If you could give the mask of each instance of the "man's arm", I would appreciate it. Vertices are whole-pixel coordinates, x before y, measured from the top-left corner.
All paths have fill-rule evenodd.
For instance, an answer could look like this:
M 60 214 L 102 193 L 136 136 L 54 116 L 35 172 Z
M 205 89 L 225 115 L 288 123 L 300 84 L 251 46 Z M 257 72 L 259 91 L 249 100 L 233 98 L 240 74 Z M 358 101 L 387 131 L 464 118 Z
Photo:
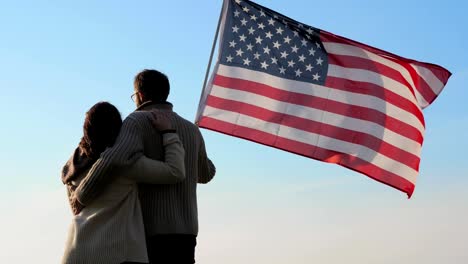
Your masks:
M 140 183 L 157 184 L 172 184 L 180 182 L 185 179 L 185 165 L 184 160 L 185 156 L 185 152 L 181 142 L 178 136 L 175 132 L 163 133 L 163 145 L 165 154 L 164 161 L 154 160 L 144 156 L 140 157 L 135 163 L 135 164 L 127 169 L 129 174 L 136 181 Z
M 141 132 L 135 119 L 130 116 L 124 120 L 118 137 L 113 147 L 108 149 L 101 154 L 100 158 L 96 161 L 87 175 L 81 182 L 75 192 L 74 199 L 83 205 L 87 205 L 97 197 L 103 190 L 106 184 L 107 184 L 112 180 L 110 170 L 117 166 L 127 166 L 133 164 L 143 153 L 143 145 L 141 137 Z
M 199 160 L 198 167 L 198 183 L 202 183 L 204 184 L 209 182 L 215 176 L 216 170 L 215 166 L 212 162 L 207 156 L 205 145 L 203 138 L 200 132 L 199 133 L 199 134 L 201 142 L 199 151 L 198 162 Z

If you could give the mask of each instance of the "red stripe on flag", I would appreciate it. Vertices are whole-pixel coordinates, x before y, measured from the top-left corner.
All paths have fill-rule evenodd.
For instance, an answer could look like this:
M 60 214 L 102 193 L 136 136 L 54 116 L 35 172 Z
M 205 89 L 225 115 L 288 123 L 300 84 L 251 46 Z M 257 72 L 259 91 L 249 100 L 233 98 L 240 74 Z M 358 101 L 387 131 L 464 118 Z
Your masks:
M 322 42 L 334 42 L 358 47 L 378 55 L 384 55 L 386 59 L 390 57 L 392 58 L 414 64 L 428 69 L 434 73 L 444 85 L 446 83 L 451 74 L 448 70 L 438 65 L 430 63 L 422 62 L 406 58 L 387 51 L 370 46 L 363 43 L 340 36 L 334 34 L 320 29 L 320 38 Z
M 332 64 L 348 68 L 361 69 L 371 71 L 381 75 L 383 75 L 398 82 L 409 88 L 408 89 L 414 96 L 415 94 L 410 84 L 404 78 L 399 71 L 375 61 L 368 59 L 357 57 L 341 55 L 329 54 L 328 59 L 330 64 Z
M 405 68 L 409 73 L 411 77 L 416 88 L 426 101 L 430 104 L 437 98 L 437 96 L 429 85 L 416 71 L 413 67 L 407 63 L 408 62 L 398 60 L 393 58 L 389 58 L 387 59 L 391 60 Z
M 364 174 L 373 179 L 407 193 L 410 198 L 414 190 L 414 184 L 398 175 L 392 173 L 359 158 L 346 154 L 328 150 L 296 141 L 280 137 L 261 131 L 240 126 L 208 117 L 202 116 L 199 122 L 199 126 L 208 129 L 229 135 L 245 139 L 293 153 L 315 159 L 321 161 L 338 164 Z
M 425 122 L 424 117 L 420 108 L 411 101 L 406 98 L 399 95 L 387 89 L 383 89 L 379 86 L 371 83 L 354 81 L 335 77 L 328 76 L 326 80 L 325 86 L 329 88 L 355 93 L 373 96 L 394 105 L 407 112 L 414 115 L 421 123 L 425 128 Z
M 422 144 L 423 140 L 423 136 L 421 132 L 412 126 L 407 124 L 376 110 L 364 107 L 350 105 L 331 100 L 293 92 L 281 90 L 264 84 L 245 80 L 216 75 L 212 83 L 219 86 L 253 93 L 274 99 L 280 101 L 300 105 L 333 113 L 358 119 L 369 121 L 380 125 L 396 133 Z
M 352 40 L 339 36 L 333 34 L 325 31 L 321 31 L 320 36 L 322 42 L 334 42 L 358 47 L 378 55 L 382 56 L 395 62 L 404 67 L 409 73 L 412 79 L 415 84 L 416 88 L 428 103 L 434 101 L 437 96 L 430 87 L 425 80 L 420 77 L 417 73 L 409 64 L 410 63 L 423 67 L 433 72 L 436 77 L 445 85 L 449 78 L 451 73 L 442 67 L 441 66 L 429 63 L 425 63 L 405 58 L 389 52 L 369 46 L 365 44 Z
M 372 135 L 360 132 L 338 127 L 291 115 L 275 112 L 256 106 L 232 100 L 229 100 L 209 95 L 206 104 L 212 107 L 233 112 L 239 113 L 269 122 L 278 124 L 313 133 L 364 146 L 412 168 L 417 171 L 419 167 L 419 163 L 420 159 L 416 156 L 408 152 L 394 146 Z

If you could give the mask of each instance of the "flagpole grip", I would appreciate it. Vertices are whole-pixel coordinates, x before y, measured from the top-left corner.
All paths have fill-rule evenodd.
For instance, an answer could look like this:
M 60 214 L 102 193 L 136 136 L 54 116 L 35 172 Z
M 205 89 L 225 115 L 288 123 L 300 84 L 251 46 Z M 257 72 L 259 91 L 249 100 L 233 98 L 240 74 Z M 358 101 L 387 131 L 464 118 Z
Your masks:
M 200 96 L 200 97 L 198 106 L 199 108 L 203 98 L 204 92 L 207 82 L 212 62 L 214 52 L 218 36 L 222 18 L 223 10 L 224 12 L 225 2 L 227 0 L 224 0 L 221 9 L 217 26 L 215 36 L 213 40 L 213 42 L 211 51 L 207 68 Z M 200 113 L 200 109 L 197 110 L 197 115 L 195 118 L 195 124 L 198 125 L 198 120 Z

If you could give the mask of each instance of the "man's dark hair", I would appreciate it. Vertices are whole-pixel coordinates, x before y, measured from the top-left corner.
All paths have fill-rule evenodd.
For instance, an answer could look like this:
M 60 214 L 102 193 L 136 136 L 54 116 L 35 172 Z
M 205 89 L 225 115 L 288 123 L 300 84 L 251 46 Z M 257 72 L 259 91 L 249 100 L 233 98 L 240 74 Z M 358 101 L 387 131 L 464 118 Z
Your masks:
M 83 136 L 80 142 L 79 147 L 84 155 L 93 160 L 97 160 L 102 152 L 108 147 L 110 147 L 114 144 L 122 125 L 122 121 L 120 113 L 115 106 L 107 102 L 99 102 L 92 107 L 87 113 L 83 127 Z
M 160 103 L 162 102 L 166 102 L 170 90 L 170 86 L 169 81 L 166 75 L 156 70 L 150 69 L 145 69 L 139 73 L 135 76 L 134 85 L 135 91 L 139 92 L 143 94 L 147 100 L 151 100 L 151 101 Z

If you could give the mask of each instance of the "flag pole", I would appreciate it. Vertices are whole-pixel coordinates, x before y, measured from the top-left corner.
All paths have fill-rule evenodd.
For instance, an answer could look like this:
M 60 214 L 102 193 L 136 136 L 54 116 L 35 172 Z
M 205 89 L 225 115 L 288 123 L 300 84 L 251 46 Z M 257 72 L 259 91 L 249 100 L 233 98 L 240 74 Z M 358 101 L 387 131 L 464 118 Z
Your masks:
M 225 0 L 224 0 L 222 5 L 216 30 L 215 36 L 213 42 L 211 51 L 207 68 L 203 85 L 200 96 L 199 103 L 199 107 L 201 103 L 203 98 L 204 90 L 205 89 L 209 74 L 209 73 L 211 66 L 214 52 L 216 44 L 217 39 L 219 34 L 220 25 L 221 25 L 222 16 L 224 9 L 225 4 Z M 197 113 L 196 120 L 198 117 L 199 113 Z M 198 125 L 198 122 L 195 123 Z

